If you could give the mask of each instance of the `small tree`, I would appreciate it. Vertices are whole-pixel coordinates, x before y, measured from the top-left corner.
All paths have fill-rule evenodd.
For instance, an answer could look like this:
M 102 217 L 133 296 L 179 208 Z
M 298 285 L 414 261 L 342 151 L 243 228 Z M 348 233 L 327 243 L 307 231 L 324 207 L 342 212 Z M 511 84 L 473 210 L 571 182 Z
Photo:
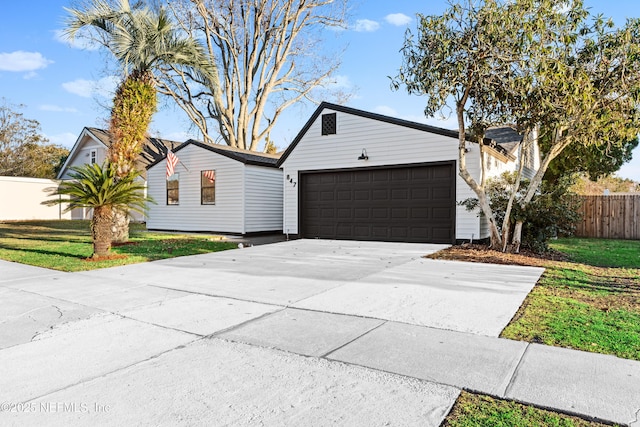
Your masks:
M 68 204 L 63 211 L 67 212 L 76 208 L 92 208 L 94 213 L 91 222 L 91 230 L 93 245 L 93 257 L 98 258 L 107 256 L 111 247 L 113 212 L 116 209 L 145 213 L 147 204 L 154 200 L 144 195 L 145 186 L 138 180 L 139 174 L 135 169 L 123 176 L 118 174 L 116 165 L 107 163 L 101 166 L 97 164 L 88 164 L 77 167 L 71 167 L 70 180 L 62 182 L 59 186 L 51 191 L 50 195 L 57 195 L 66 197 L 45 201 L 44 205 Z
M 477 3 L 471 0 L 463 4 L 454 4 L 441 16 L 420 16 L 419 36 L 417 40 L 408 32 L 403 49 L 404 62 L 393 86 L 405 85 L 409 92 L 427 95 L 426 115 L 431 116 L 454 102 L 459 131 L 458 163 L 460 175 L 477 195 L 479 206 L 489 222 L 492 248 L 506 250 L 511 226 L 511 209 L 507 209 L 502 226 L 497 222 L 487 197 L 483 158 L 484 130 L 491 124 L 516 123 L 525 137 L 524 145 L 532 144 L 540 135 L 549 139 L 541 165 L 519 202 L 521 208 L 526 209 L 537 193 L 551 161 L 569 146 L 615 145 L 636 138 L 640 124 L 640 20 L 630 20 L 623 29 L 615 30 L 611 22 L 599 17 L 588 23 L 589 14 L 580 0 L 561 2 L 553 0 L 516 0 L 504 3 L 492 0 Z M 466 164 L 467 142 L 471 138 L 479 143 L 482 169 L 480 177 L 471 177 Z M 520 245 L 523 222 L 520 218 L 513 229 L 512 246 L 517 253 Z M 521 168 L 509 201 L 512 209 L 515 202 L 521 176 Z M 523 149 L 519 160 L 522 166 L 527 149 Z M 467 121 L 472 132 L 467 133 Z
M 132 8 L 128 0 L 118 0 L 117 7 L 107 0 L 92 0 L 86 9 L 67 9 L 71 16 L 67 21 L 67 33 L 71 39 L 82 29 L 88 28 L 97 32 L 98 36 L 125 70 L 125 77 L 118 87 L 114 97 L 110 123 L 111 144 L 109 148 L 109 160 L 116 166 L 118 175 L 124 177 L 135 168 L 136 162 L 144 147 L 145 136 L 157 107 L 156 79 L 153 73 L 162 66 L 179 65 L 210 85 L 213 91 L 218 87 L 215 66 L 208 59 L 203 47 L 194 39 L 182 36 L 174 26 L 163 8 L 155 12 L 148 8 L 137 6 Z M 126 212 L 115 212 L 115 241 L 128 241 L 128 216 Z
M 11 105 L 3 98 L 0 102 L 0 176 L 18 176 L 40 178 L 54 178 L 69 152 L 66 148 L 53 144 L 49 144 L 46 138 L 41 134 L 40 125 L 36 120 L 26 118 L 17 110 L 22 106 Z

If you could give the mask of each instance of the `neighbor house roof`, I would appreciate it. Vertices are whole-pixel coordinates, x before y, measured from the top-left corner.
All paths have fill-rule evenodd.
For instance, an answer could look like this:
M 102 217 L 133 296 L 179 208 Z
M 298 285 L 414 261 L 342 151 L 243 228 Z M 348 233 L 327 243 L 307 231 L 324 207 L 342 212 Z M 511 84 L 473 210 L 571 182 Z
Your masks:
M 282 165 L 287 158 L 295 148 L 311 126 L 325 109 L 349 114 L 396 125 L 427 132 L 458 139 L 458 131 L 446 129 L 424 124 L 383 115 L 327 102 L 322 102 L 292 142 L 283 153 L 278 162 L 278 166 Z M 502 151 L 505 156 L 509 155 L 508 151 L 500 145 L 497 145 L 495 150 Z M 484 138 L 487 144 L 495 146 L 489 138 Z
M 157 138 L 149 137 L 146 140 L 143 150 L 138 159 L 138 168 L 144 171 L 147 166 L 159 159 L 163 159 L 166 155 L 168 149 L 172 150 L 181 144 L 180 142 Z M 84 127 L 63 166 L 58 174 L 57 178 L 60 179 L 66 171 L 68 166 L 73 160 L 78 150 L 80 149 L 85 136 L 89 136 L 101 143 L 107 148 L 111 145 L 111 139 L 109 133 L 102 129 L 91 127 Z
M 245 164 L 270 167 L 276 168 L 280 154 L 270 154 L 240 149 L 219 144 L 208 144 L 191 139 L 176 147 L 172 152 L 177 153 L 184 148 L 190 145 L 194 145 L 204 149 L 221 155 Z M 156 160 L 147 166 L 147 170 L 158 163 L 166 157 L 166 152 L 164 156 Z
M 495 127 L 487 129 L 485 133 L 485 136 L 496 142 L 500 146 L 504 148 L 508 153 L 513 153 L 517 148 L 522 141 L 523 140 L 523 136 L 510 126 L 503 126 L 501 127 Z
M 181 144 L 180 142 L 152 137 L 147 137 L 145 145 L 138 161 L 140 167 L 145 168 L 159 159 L 163 159 L 166 155 L 168 150 L 173 150 Z M 103 143 L 107 147 L 109 147 L 111 143 L 110 135 L 107 131 L 98 128 L 88 127 L 87 129 Z

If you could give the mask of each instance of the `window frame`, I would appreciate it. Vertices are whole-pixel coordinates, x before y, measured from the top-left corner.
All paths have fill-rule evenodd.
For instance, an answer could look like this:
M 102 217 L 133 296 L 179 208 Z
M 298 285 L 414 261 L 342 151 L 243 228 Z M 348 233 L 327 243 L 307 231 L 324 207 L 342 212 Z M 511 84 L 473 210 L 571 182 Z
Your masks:
M 90 159 L 89 160 L 89 164 L 93 165 L 93 164 L 97 163 L 97 150 L 95 149 L 91 149 L 89 155 Z
M 217 174 L 215 169 L 208 169 L 206 170 L 200 170 L 200 176 L 201 180 L 200 185 L 201 205 L 216 205 L 216 188 Z M 205 202 L 205 190 L 213 187 L 213 200 L 211 201 Z M 204 176 L 204 172 L 212 171 L 214 174 L 214 179 L 213 183 L 210 183 L 210 180 Z
M 166 206 L 175 206 L 180 204 L 179 202 L 180 178 L 179 173 L 174 173 L 172 176 L 166 179 Z M 169 185 L 170 182 L 176 182 L 176 188 L 170 188 Z M 171 198 L 170 193 L 175 191 L 175 197 Z

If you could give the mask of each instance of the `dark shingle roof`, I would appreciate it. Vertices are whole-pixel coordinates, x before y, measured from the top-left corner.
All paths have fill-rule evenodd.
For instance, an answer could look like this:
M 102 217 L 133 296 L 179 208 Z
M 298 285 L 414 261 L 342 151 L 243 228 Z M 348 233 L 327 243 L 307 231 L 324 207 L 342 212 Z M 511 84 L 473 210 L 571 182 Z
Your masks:
M 196 140 L 190 139 L 176 147 L 172 152 L 176 153 L 189 145 L 194 145 L 240 162 L 244 164 L 255 165 L 259 166 L 272 167 L 276 168 L 280 154 L 269 154 L 240 149 L 219 144 L 207 144 Z M 147 166 L 147 169 L 162 161 L 165 157 L 163 156 Z
M 172 150 L 181 145 L 180 142 L 152 137 L 148 137 L 142 152 L 138 160 L 138 165 L 139 169 L 143 170 L 157 161 L 165 158 L 168 150 Z M 90 132 L 108 147 L 111 145 L 111 139 L 109 133 L 102 129 L 90 127 L 86 128 Z
M 508 153 L 513 153 L 517 148 L 522 141 L 523 137 L 516 130 L 509 126 L 490 128 L 486 130 L 485 136 L 491 139 L 496 142 L 499 146 L 503 147 Z

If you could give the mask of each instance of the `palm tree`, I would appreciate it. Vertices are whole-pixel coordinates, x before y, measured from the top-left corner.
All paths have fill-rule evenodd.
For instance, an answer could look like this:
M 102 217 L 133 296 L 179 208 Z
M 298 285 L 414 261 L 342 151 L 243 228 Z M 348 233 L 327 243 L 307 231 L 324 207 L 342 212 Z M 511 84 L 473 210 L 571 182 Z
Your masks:
M 118 177 L 125 176 L 136 167 L 136 162 L 141 152 L 152 117 L 157 108 L 157 95 L 154 71 L 164 66 L 171 65 L 181 66 L 186 72 L 195 74 L 209 82 L 217 82 L 217 71 L 200 43 L 191 37 L 183 36 L 172 23 L 163 7 L 156 12 L 146 7 L 131 8 L 129 0 L 119 0 L 115 6 L 113 1 L 103 0 L 92 0 L 86 10 L 66 9 L 71 15 L 66 22 L 66 35 L 73 40 L 82 29 L 97 32 L 99 39 L 110 50 L 122 67 L 125 76 L 115 92 L 109 127 L 112 140 L 109 149 L 109 161 L 116 165 Z M 128 239 L 128 220 L 121 236 L 115 235 L 117 241 Z
M 93 214 L 91 222 L 91 229 L 93 244 L 93 257 L 98 258 L 108 255 L 112 241 L 112 233 L 111 229 L 114 209 L 126 209 L 141 213 L 145 212 L 147 203 L 153 203 L 152 199 L 144 194 L 145 187 L 138 178 L 140 173 L 135 169 L 123 176 L 118 174 L 115 164 L 104 163 L 104 165 L 90 164 L 71 168 L 69 175 L 72 179 L 68 181 L 63 181 L 58 187 L 51 191 L 50 195 L 65 196 L 43 202 L 45 205 L 68 204 L 64 210 L 66 212 L 78 208 L 93 208 Z

